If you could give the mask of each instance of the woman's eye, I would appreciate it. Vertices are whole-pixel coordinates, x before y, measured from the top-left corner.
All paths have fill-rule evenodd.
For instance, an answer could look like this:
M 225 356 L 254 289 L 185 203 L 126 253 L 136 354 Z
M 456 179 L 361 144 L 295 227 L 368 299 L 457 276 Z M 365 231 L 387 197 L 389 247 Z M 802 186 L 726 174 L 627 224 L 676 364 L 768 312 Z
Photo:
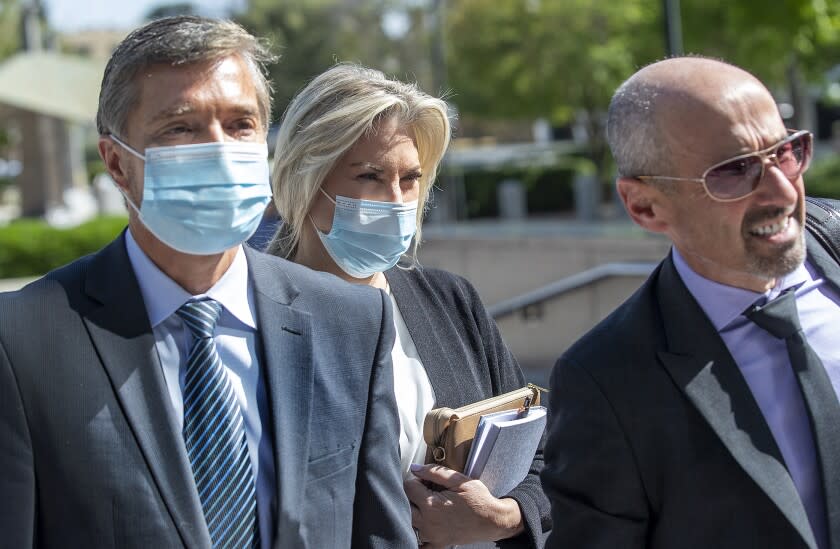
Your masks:
M 364 173 L 359 175 L 358 178 L 361 179 L 374 181 L 378 181 L 379 179 L 379 174 L 372 172 L 368 172 L 370 173 Z

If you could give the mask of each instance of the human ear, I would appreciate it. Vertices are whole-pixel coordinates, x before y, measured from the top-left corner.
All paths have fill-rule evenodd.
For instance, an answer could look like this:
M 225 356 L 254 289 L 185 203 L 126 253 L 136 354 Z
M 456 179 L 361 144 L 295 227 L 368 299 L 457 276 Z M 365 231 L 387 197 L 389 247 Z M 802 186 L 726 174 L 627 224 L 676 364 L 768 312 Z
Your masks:
M 638 225 L 651 232 L 662 233 L 666 232 L 668 224 L 663 215 L 663 206 L 666 200 L 661 191 L 647 183 L 635 178 L 621 177 L 616 180 L 617 191 L 626 210 L 631 219 Z
M 121 189 L 126 193 L 130 193 L 129 181 L 127 171 L 127 159 L 125 153 L 118 144 L 106 136 L 100 136 L 98 143 L 98 148 L 100 155 L 110 176 Z

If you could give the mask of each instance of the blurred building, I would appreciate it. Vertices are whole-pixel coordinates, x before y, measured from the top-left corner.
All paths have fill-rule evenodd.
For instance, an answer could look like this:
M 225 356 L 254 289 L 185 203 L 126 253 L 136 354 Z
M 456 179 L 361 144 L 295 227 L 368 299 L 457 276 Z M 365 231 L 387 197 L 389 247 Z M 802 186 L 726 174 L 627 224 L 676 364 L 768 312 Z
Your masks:
M 124 37 L 128 34 L 128 30 L 87 30 L 78 32 L 62 34 L 59 38 L 59 43 L 62 51 L 64 52 L 107 62 L 115 48 Z
M 88 179 L 84 159 L 84 128 L 93 125 L 97 108 L 99 86 L 105 63 L 93 59 L 35 50 L 17 54 L 0 63 L 0 124 L 11 129 L 18 136 L 22 171 L 16 179 L 21 195 L 21 213 L 25 216 L 44 216 L 51 210 L 65 207 L 64 196 L 68 189 L 87 188 Z

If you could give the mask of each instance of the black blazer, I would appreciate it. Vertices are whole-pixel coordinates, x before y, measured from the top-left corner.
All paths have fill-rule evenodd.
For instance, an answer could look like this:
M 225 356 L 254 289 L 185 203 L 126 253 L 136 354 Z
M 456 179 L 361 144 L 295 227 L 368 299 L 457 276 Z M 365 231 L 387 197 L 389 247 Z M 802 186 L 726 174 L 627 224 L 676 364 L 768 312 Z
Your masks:
M 0 295 L 0 547 L 192 548 L 210 547 L 210 541 L 181 434 L 175 423 L 146 310 L 121 236 L 101 251 L 51 273 L 18 292 Z M 258 340 L 269 418 L 262 427 L 274 446 L 276 517 L 273 548 L 416 547 L 394 442 L 399 431 L 390 356 L 394 340 L 390 301 L 383 292 L 352 285 L 283 260 L 246 249 L 260 333 Z
M 817 549 L 803 505 L 768 426 L 728 349 L 683 283 L 669 256 L 633 296 L 568 350 L 555 365 L 552 375 L 551 409 L 542 482 L 551 501 L 554 528 L 546 547 L 595 548 L 708 548 Z M 809 261 L 835 286 L 840 286 L 840 268 L 808 234 L 807 251 Z
M 505 345 L 494 321 L 487 313 L 474 287 L 465 279 L 445 271 L 419 267 L 408 270 L 396 267 L 385 273 L 396 302 L 405 321 L 430 380 L 436 399 L 436 406 L 458 407 L 525 386 L 525 380 L 516 360 Z M 543 547 L 544 535 L 551 527 L 549 502 L 542 491 L 538 476 L 543 464 L 541 444 L 534 459 L 530 472 L 523 482 L 508 495 L 519 503 L 526 526 L 524 534 L 498 544 L 503 547 Z

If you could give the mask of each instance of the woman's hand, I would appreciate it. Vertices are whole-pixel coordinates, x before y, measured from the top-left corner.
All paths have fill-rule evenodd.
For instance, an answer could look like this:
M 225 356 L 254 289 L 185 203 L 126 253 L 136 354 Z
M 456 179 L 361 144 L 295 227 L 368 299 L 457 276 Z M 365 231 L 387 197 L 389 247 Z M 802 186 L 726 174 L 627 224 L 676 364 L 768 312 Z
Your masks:
M 434 549 L 483 541 L 492 541 L 512 537 L 525 530 L 518 503 L 510 498 L 495 498 L 481 481 L 472 479 L 452 469 L 435 465 L 412 465 L 411 469 L 416 478 L 404 481 L 404 488 L 411 504 L 412 522 L 424 549 Z M 443 488 L 440 492 L 429 489 L 423 481 L 431 482 Z

